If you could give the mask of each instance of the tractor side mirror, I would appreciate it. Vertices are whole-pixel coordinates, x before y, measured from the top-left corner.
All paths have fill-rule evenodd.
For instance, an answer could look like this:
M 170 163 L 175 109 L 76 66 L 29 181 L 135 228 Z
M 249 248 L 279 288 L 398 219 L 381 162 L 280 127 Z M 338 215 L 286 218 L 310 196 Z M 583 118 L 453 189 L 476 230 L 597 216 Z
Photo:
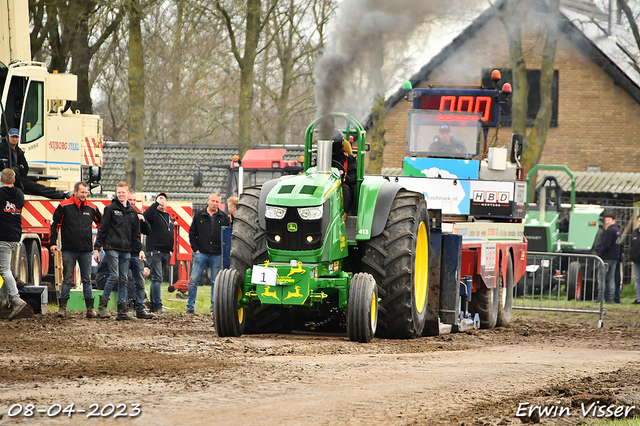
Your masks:
M 193 173 L 193 186 L 196 187 L 202 187 L 203 183 L 203 175 L 201 171 L 199 170 L 198 170 Z
M 365 144 L 365 151 L 367 152 L 371 150 L 371 144 L 367 142 Z
M 523 148 L 523 144 L 524 138 L 522 134 L 518 133 L 513 133 L 511 137 L 510 146 L 510 159 L 511 163 L 520 163 L 522 158 Z

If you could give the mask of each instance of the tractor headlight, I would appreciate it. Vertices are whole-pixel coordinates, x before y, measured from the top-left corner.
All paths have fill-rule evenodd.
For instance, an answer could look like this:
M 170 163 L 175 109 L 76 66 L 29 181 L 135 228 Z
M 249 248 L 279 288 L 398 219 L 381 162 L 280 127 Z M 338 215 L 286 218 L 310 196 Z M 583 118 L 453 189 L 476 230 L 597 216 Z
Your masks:
M 317 206 L 315 207 L 310 207 L 298 208 L 298 213 L 301 219 L 306 220 L 314 220 L 321 219 L 323 215 L 323 210 L 322 206 Z
M 286 208 L 266 205 L 265 217 L 269 219 L 281 219 L 285 216 L 286 212 Z

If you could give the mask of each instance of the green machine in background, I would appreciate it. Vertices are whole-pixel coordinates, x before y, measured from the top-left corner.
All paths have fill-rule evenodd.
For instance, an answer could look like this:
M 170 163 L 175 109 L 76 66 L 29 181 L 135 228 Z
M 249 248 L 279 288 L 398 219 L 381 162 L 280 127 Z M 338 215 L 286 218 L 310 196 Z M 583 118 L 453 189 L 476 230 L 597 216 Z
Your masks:
M 334 113 L 313 122 L 306 130 L 304 168 L 300 174 L 280 177 L 259 187 L 246 188 L 238 205 L 231 239 L 230 268 L 219 272 L 214 289 L 214 319 L 217 333 L 221 336 L 238 336 L 244 333 L 288 332 L 293 328 L 335 331 L 345 330 L 352 341 L 368 342 L 376 335 L 394 338 L 410 338 L 422 335 L 426 319 L 429 278 L 429 217 L 424 197 L 382 177 L 364 177 L 365 147 L 365 129 L 348 114 Z M 332 137 L 338 128 L 352 144 L 357 163 L 357 179 L 353 190 L 354 208 L 344 216 L 342 184 L 343 165 L 332 160 Z M 329 129 L 321 131 L 327 122 Z
M 551 175 L 544 177 L 535 189 L 535 203 L 528 204 L 524 232 L 528 242 L 528 251 L 533 252 L 589 254 L 593 252 L 596 239 L 601 227 L 600 218 L 604 210 L 601 206 L 575 204 L 575 177 L 565 165 L 542 165 L 538 164 L 526 175 L 527 185 L 532 177 L 544 170 L 565 172 L 569 177 L 571 181 L 570 208 L 562 207 L 561 200 L 563 190 L 555 176 Z M 538 279 L 528 280 L 537 283 L 534 293 L 550 291 L 553 285 L 548 276 L 566 276 L 568 285 L 567 289 L 570 299 L 575 297 L 575 289 L 582 286 L 582 267 L 578 261 L 573 261 L 566 265 L 567 258 L 555 258 L 549 266 L 543 265 L 529 265 L 526 270 L 532 279 L 533 274 L 538 274 Z M 528 293 L 523 284 L 524 276 L 518 284 L 518 294 Z M 556 269 L 559 273 L 550 274 L 543 271 L 548 267 Z

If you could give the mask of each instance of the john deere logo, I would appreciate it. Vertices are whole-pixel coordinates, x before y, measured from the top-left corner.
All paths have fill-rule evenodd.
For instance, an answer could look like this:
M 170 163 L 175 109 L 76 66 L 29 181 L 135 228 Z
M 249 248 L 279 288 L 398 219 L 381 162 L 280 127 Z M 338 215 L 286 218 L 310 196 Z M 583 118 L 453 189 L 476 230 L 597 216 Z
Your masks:
M 290 232 L 297 232 L 298 228 L 296 223 L 288 223 L 287 226 L 287 230 Z

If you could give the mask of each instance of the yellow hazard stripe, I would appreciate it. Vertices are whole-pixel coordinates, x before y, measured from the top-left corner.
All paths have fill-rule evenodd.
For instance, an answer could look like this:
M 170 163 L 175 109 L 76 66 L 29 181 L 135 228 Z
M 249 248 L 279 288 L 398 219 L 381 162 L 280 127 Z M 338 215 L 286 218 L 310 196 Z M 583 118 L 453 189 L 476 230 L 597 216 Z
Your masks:
M 341 182 L 341 181 L 339 178 L 334 185 L 330 188 L 327 191 L 323 196 L 323 199 L 325 199 L 335 190 L 340 186 Z

